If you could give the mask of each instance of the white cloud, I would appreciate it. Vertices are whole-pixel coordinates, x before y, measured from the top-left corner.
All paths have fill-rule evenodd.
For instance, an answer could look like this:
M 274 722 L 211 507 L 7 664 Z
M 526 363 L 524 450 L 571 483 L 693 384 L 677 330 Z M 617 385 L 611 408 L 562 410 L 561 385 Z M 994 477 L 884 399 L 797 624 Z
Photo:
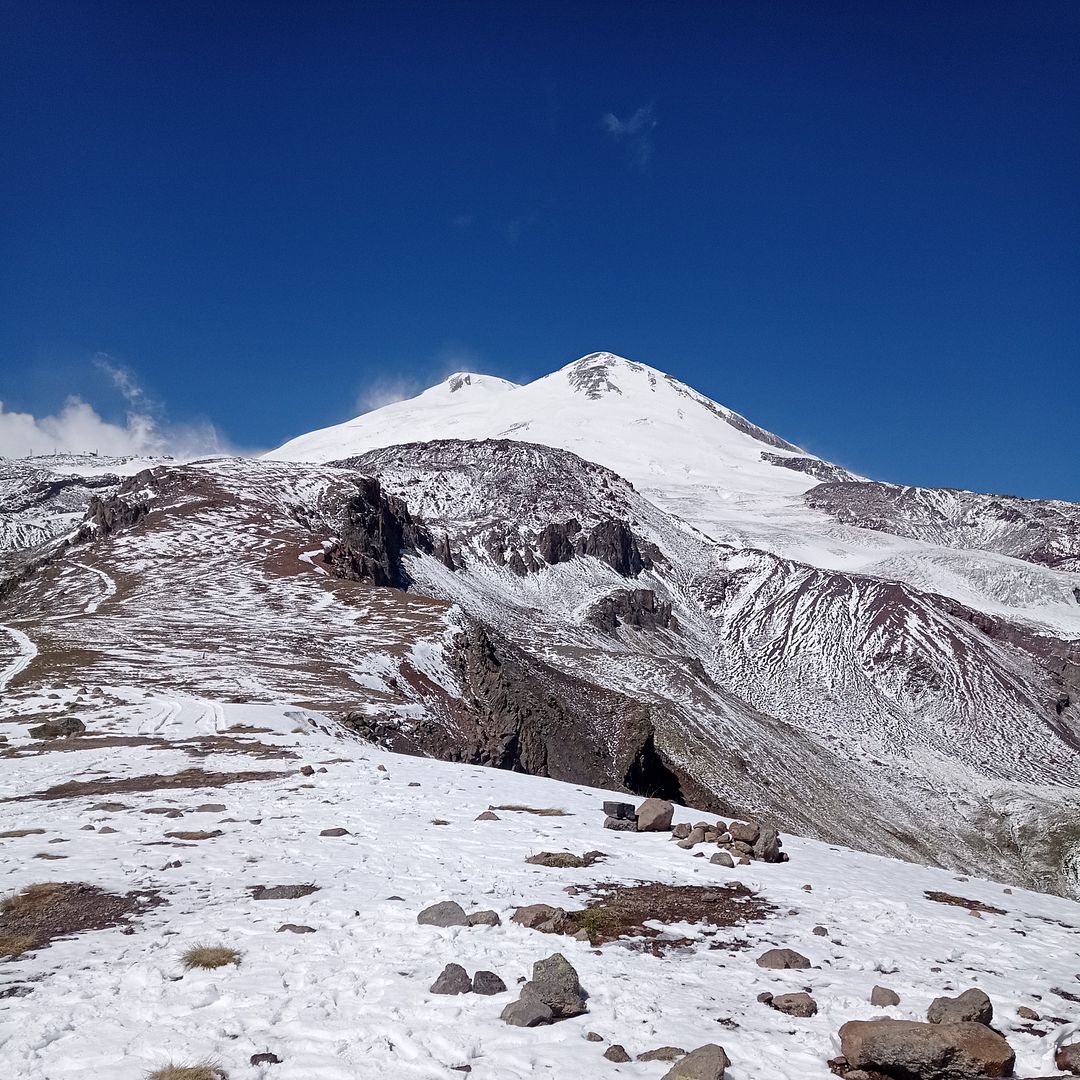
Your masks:
M 70 396 L 54 415 L 36 416 L 30 413 L 8 411 L 0 401 L 0 457 L 18 457 L 54 453 L 97 453 L 110 456 L 170 456 L 186 458 L 233 452 L 215 427 L 207 422 L 171 423 L 164 420 L 162 408 L 150 400 L 131 371 L 116 364 L 103 353 L 94 358 L 94 365 L 108 376 L 129 407 L 124 424 L 103 419 L 93 405 L 78 396 Z
M 652 133 L 658 124 L 655 114 L 654 106 L 650 103 L 639 108 L 625 120 L 618 118 L 614 113 L 608 112 L 601 119 L 601 124 L 616 140 L 624 141 L 628 144 L 636 164 L 643 169 L 647 166 L 653 152 Z

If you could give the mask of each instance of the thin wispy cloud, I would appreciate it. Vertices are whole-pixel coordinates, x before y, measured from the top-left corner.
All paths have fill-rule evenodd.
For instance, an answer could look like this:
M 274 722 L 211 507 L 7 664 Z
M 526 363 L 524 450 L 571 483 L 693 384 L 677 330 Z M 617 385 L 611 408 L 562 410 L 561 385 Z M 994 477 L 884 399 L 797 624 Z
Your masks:
M 632 160 L 638 168 L 645 169 L 652 157 L 653 149 L 652 133 L 658 125 L 653 104 L 650 103 L 639 108 L 626 119 L 621 119 L 612 112 L 605 113 L 601 120 L 601 125 L 614 139 L 627 145 L 631 153 Z

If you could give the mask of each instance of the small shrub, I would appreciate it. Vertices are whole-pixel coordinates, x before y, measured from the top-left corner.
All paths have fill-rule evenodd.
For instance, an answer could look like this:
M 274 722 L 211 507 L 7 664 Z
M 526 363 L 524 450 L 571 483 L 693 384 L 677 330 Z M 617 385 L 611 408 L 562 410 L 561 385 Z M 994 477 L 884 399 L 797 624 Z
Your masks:
M 33 949 L 37 942 L 36 937 L 28 934 L 6 933 L 0 932 L 0 957 L 13 958 Z
M 497 806 L 489 806 L 489 810 L 498 810 L 527 813 L 539 816 L 549 817 L 560 816 L 571 816 L 564 809 L 558 808 L 535 808 L 520 804 L 506 804 Z
M 217 946 L 198 945 L 190 948 L 185 952 L 182 958 L 182 964 L 186 970 L 199 969 L 208 970 L 239 963 L 240 954 L 237 950 L 223 946 Z
M 619 919 L 613 912 L 601 906 L 593 906 L 574 914 L 574 920 L 578 928 L 588 933 L 591 944 L 595 944 L 616 934 L 619 928 Z
M 0 911 L 5 915 L 16 917 L 25 917 L 39 912 L 46 908 L 53 896 L 63 888 L 62 883 L 39 883 L 27 886 L 21 892 L 5 898 L 0 905 Z

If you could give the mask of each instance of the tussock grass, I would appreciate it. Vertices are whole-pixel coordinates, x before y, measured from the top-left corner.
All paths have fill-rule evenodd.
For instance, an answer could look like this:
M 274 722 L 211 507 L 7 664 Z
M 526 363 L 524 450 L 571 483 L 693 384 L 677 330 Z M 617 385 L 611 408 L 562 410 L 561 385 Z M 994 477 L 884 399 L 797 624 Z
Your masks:
M 240 959 L 240 953 L 231 947 L 223 946 L 197 945 L 188 949 L 183 955 L 181 961 L 186 970 L 199 969 L 209 970 L 233 964 L 238 964 Z
M 0 914 L 13 917 L 24 917 L 42 912 L 50 903 L 53 898 L 63 887 L 61 883 L 50 882 L 27 885 L 21 892 L 5 898 L 0 904 Z
M 170 1063 L 148 1074 L 145 1080 L 228 1080 L 227 1075 L 218 1065 L 208 1062 L 191 1065 L 179 1065 Z
M 34 948 L 37 942 L 36 938 L 32 935 L 27 934 L 9 933 L 0 932 L 0 957 L 16 957 Z

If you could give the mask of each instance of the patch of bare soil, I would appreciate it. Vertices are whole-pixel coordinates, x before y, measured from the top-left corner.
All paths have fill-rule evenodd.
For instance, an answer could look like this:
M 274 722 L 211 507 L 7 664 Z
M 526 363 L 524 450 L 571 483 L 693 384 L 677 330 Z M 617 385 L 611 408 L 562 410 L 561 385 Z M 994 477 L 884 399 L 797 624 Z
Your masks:
M 251 886 L 252 899 L 260 900 L 297 899 L 319 891 L 319 887 L 312 883 L 298 884 L 270 886 L 261 885 Z
M 597 945 L 620 938 L 639 939 L 634 946 L 657 955 L 668 949 L 685 947 L 694 943 L 692 938 L 667 936 L 649 923 L 673 924 L 684 923 L 709 926 L 718 929 L 729 929 L 764 920 L 777 912 L 775 907 L 742 884 L 736 882 L 718 886 L 679 886 L 651 883 L 631 885 L 604 883 L 585 887 L 582 891 L 595 899 L 584 910 L 567 913 L 575 931 L 586 930 L 592 944 Z M 746 941 L 734 939 L 710 942 L 710 947 L 736 950 L 747 947 Z
M 571 816 L 564 809 L 558 808 L 535 808 L 519 804 L 505 804 L 507 805 L 489 806 L 489 810 L 498 810 L 514 812 L 522 812 L 544 817 L 563 816 Z
M 941 891 L 926 891 L 925 895 L 927 899 L 946 905 L 960 907 L 972 911 L 1003 915 L 1006 911 L 977 900 L 968 899 Z
M 112 736 L 98 737 L 85 735 L 75 739 L 54 739 L 28 746 L 10 747 L 0 752 L 0 757 L 9 758 L 17 758 L 61 751 L 72 751 L 122 747 L 144 747 L 151 746 L 161 749 L 173 749 L 174 744 L 158 738 L 139 736 Z
M 206 830 L 197 830 L 195 831 L 175 831 L 165 833 L 165 836 L 184 841 L 199 841 L 214 838 L 223 834 L 223 830 L 204 831 Z
M 0 906 L 0 956 L 14 957 L 30 950 L 46 947 L 57 938 L 127 923 L 130 917 L 141 913 L 163 901 L 156 891 L 131 892 L 120 895 L 80 882 L 54 882 L 30 885 L 18 893 L 5 899 Z
M 49 788 L 44 791 L 16 797 L 3 801 L 52 800 L 87 796 L 145 792 L 161 790 L 176 790 L 221 787 L 236 783 L 271 780 L 293 775 L 287 772 L 253 771 L 228 772 L 209 772 L 196 768 L 172 774 L 153 774 L 122 779 L 106 779 L 86 781 L 69 781 Z
M 219 735 L 202 737 L 195 740 L 174 743 L 172 747 L 184 750 L 190 756 L 200 758 L 217 753 L 240 753 L 261 759 L 287 760 L 298 758 L 298 754 L 284 747 L 264 743 L 253 740 L 239 739 L 230 736 Z

